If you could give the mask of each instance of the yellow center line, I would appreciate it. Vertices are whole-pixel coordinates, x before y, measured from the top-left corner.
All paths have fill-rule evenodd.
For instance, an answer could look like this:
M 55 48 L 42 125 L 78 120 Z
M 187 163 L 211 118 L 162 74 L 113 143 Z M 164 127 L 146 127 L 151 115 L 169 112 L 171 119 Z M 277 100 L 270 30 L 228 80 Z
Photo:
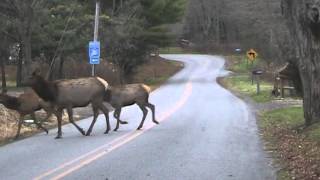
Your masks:
M 56 168 L 48 171 L 32 179 L 39 180 L 54 174 L 62 170 L 62 172 L 50 179 L 56 180 L 60 179 L 83 167 L 83 166 L 87 165 L 118 148 L 133 140 L 139 136 L 152 128 L 156 126 L 156 125 L 152 123 L 145 126 L 143 130 L 130 132 L 123 135 L 118 138 L 87 153 L 78 157 L 75 159 L 62 164 Z M 161 122 L 165 121 L 185 104 L 192 93 L 192 83 L 188 82 L 183 93 L 182 97 L 170 110 L 165 112 L 158 120 Z M 75 165 L 70 168 L 68 169 L 71 165 Z

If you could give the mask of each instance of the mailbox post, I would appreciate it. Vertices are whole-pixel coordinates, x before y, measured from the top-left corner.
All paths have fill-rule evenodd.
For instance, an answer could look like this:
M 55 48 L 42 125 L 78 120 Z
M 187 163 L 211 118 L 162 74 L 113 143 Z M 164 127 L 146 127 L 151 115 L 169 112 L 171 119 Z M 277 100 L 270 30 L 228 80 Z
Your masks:
M 263 70 L 253 70 L 252 73 L 252 83 L 253 81 L 253 77 L 255 77 L 257 85 L 257 93 L 259 96 L 260 92 L 260 76 L 264 73 Z

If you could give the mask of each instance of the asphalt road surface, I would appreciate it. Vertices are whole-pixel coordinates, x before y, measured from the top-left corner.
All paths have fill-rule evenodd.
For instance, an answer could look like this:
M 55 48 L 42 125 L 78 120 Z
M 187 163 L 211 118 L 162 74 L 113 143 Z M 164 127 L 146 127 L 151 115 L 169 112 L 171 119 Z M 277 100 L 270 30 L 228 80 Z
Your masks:
M 136 105 L 123 109 L 121 116 L 130 124 L 120 126 L 120 131 L 104 135 L 105 123 L 104 117 L 100 115 L 91 137 L 84 137 L 71 125 L 63 125 L 63 139 L 55 140 L 56 129 L 50 131 L 49 135 L 41 133 L 34 136 L 5 146 L 0 148 L 0 179 L 6 180 L 41 179 L 112 180 L 228 180 L 258 180 L 275 179 L 275 173 L 270 164 L 270 160 L 264 151 L 258 133 L 255 119 L 245 103 L 217 84 L 216 77 L 226 75 L 227 71 L 223 71 L 224 61 L 221 57 L 202 55 L 163 55 L 165 59 L 178 60 L 185 63 L 185 68 L 173 77 L 164 85 L 151 94 L 150 101 L 156 105 L 156 115 L 161 125 L 152 124 L 150 112 L 147 118 L 143 130 L 136 131 L 142 116 L 140 109 Z M 82 127 L 88 129 L 91 118 L 77 122 Z M 111 125 L 115 128 L 115 121 L 111 115 Z

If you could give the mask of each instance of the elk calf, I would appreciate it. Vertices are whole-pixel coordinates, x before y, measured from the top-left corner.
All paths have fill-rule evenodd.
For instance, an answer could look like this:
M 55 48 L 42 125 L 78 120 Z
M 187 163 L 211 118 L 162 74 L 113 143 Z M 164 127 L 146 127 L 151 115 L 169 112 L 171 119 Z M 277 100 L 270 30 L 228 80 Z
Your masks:
M 19 116 L 18 128 L 17 133 L 15 138 L 17 139 L 18 138 L 20 134 L 20 130 L 22 125 L 24 116 L 30 114 L 35 123 L 39 129 L 43 129 L 48 135 L 48 130 L 42 126 L 40 122 L 39 123 L 35 116 L 35 111 L 37 111 L 43 109 L 46 111 L 47 115 L 46 120 L 50 117 L 53 112 L 53 108 L 49 103 L 45 102 L 32 90 L 25 92 L 19 96 L 17 97 L 11 96 L 4 94 L 0 94 L 0 103 L 4 105 L 6 108 L 17 111 L 18 112 L 20 117 Z
M 109 86 L 105 95 L 105 96 L 104 100 L 112 105 L 115 109 L 114 113 L 114 117 L 117 119 L 117 123 L 116 127 L 113 131 L 117 131 L 120 123 L 124 124 L 128 123 L 120 120 L 120 116 L 121 110 L 122 107 L 129 106 L 135 104 L 139 106 L 143 113 L 142 121 L 141 122 L 137 129 L 138 130 L 142 128 L 146 117 L 148 112 L 147 107 L 151 108 L 152 114 L 153 122 L 157 124 L 159 124 L 159 123 L 155 118 L 155 107 L 153 104 L 149 103 L 149 95 L 151 91 L 150 87 L 144 84 L 130 84 L 119 87 L 113 87 Z

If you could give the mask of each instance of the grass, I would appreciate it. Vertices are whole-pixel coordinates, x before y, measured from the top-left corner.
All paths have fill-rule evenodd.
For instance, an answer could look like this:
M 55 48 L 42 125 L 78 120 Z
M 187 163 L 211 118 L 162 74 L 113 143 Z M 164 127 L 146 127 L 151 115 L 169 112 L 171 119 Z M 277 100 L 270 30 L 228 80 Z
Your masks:
M 280 128 L 295 129 L 304 125 L 304 119 L 303 108 L 301 107 L 291 107 L 287 108 L 279 109 L 262 113 L 261 120 L 260 122 L 261 128 L 270 128 L 276 125 Z M 318 123 L 317 123 L 301 132 L 309 138 L 309 140 L 316 141 L 320 142 L 320 124 Z
M 308 133 L 308 137 L 312 140 L 314 141 L 318 141 L 320 144 L 320 124 L 318 123 L 319 124 L 315 124 L 311 127 L 310 128 Z
M 304 124 L 303 110 L 302 107 L 289 107 L 291 108 L 276 109 L 278 110 L 269 111 L 262 113 L 261 120 L 261 124 L 260 124 L 262 128 L 267 128 L 272 127 L 275 125 L 276 125 L 282 128 L 294 128 Z
M 224 84 L 229 88 L 242 94 L 249 96 L 255 101 L 259 103 L 268 102 L 272 99 L 270 93 L 272 89 L 273 88 L 271 84 L 263 81 L 260 84 L 260 92 L 261 93 L 257 94 L 257 86 L 255 82 L 252 86 L 251 78 L 247 75 L 243 74 L 244 75 L 238 75 L 227 77 L 223 80 Z
M 273 87 L 272 84 L 262 80 L 260 80 L 260 92 L 261 93 L 257 94 L 257 89 L 256 80 L 252 85 L 251 76 L 251 72 L 255 67 L 259 67 L 260 65 L 260 61 L 258 60 L 252 63 L 253 64 L 247 62 L 246 58 L 243 56 L 226 56 L 227 62 L 227 69 L 235 73 L 234 74 L 233 76 L 227 77 L 222 80 L 222 84 L 223 84 L 228 88 L 232 90 L 240 93 L 250 97 L 255 101 L 259 103 L 261 103 L 268 102 L 272 100 L 270 93 L 271 92 Z

